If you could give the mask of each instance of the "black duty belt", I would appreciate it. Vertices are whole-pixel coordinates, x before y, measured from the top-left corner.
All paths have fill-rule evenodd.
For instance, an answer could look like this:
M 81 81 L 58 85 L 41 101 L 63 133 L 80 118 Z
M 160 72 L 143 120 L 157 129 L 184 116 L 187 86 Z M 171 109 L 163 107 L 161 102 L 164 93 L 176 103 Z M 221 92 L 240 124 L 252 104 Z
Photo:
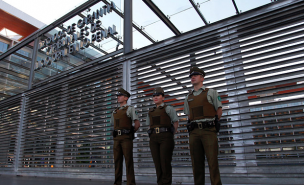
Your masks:
M 151 133 L 156 133 L 157 134 L 165 132 L 171 132 L 171 128 L 163 127 L 155 127 L 157 128 L 153 128 L 149 129 L 151 130 Z
M 211 122 L 191 122 L 191 123 L 193 127 L 193 129 L 196 128 L 202 129 L 207 128 L 214 127 L 215 126 L 214 121 L 209 121 Z
M 130 134 L 131 130 L 123 129 L 119 130 L 114 130 L 114 134 L 117 135 Z

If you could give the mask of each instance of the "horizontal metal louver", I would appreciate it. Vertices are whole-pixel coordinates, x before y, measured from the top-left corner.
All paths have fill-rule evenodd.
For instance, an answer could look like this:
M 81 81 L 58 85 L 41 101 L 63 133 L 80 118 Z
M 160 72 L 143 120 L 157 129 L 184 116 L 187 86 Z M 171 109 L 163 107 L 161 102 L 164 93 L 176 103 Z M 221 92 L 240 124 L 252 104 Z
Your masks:
M 176 109 L 179 119 L 178 132 L 175 136 L 175 148 L 173 154 L 173 181 L 192 182 L 192 169 L 188 134 L 186 128 L 187 117 L 183 112 L 184 99 L 192 87 L 189 77 L 189 68 L 194 65 L 204 69 L 206 76 L 204 83 L 207 87 L 216 89 L 220 94 L 223 105 L 223 111 L 221 131 L 218 135 L 219 149 L 219 160 L 221 177 L 229 182 L 241 182 L 238 178 L 244 178 L 250 182 L 267 180 L 271 183 L 273 178 L 289 180 L 294 177 L 298 183 L 303 176 L 304 135 L 304 33 L 304 0 L 292 1 L 286 0 L 262 7 L 180 35 L 131 52 L 125 55 L 116 56 L 123 51 L 118 50 L 111 55 L 102 57 L 37 83 L 29 90 L 20 95 L 9 98 L 0 102 L 0 167 L 1 173 L 10 173 L 14 169 L 16 173 L 41 176 L 98 178 L 113 179 L 114 174 L 112 125 L 110 121 L 112 110 L 118 106 L 115 94 L 118 88 L 124 87 L 132 93 L 130 102 L 137 110 L 141 125 L 134 141 L 133 151 L 135 172 L 137 180 L 155 180 L 155 170 L 149 147 L 149 138 L 147 132 L 149 126 L 145 122 L 149 108 L 153 107 L 152 94 L 154 88 L 160 86 L 164 88 L 166 96 L 165 102 Z M 206 161 L 206 172 L 208 177 L 208 166 Z M 28 83 L 22 81 L 26 88 Z
M 303 165 L 304 149 L 303 141 L 304 125 L 304 94 L 304 72 L 304 37 L 303 33 L 304 27 L 303 6 L 291 10 L 288 9 L 255 17 L 254 19 L 237 23 L 228 27 L 208 32 L 196 37 L 191 44 L 189 41 L 178 47 L 168 47 L 153 54 L 134 60 L 132 66 L 132 93 L 136 95 L 132 100 L 132 104 L 137 106 L 137 110 L 142 124 L 135 148 L 136 167 L 141 168 L 142 173 L 153 173 L 154 166 L 149 147 L 149 139 L 146 133 L 149 127 L 145 122 L 148 110 L 153 106 L 152 93 L 155 87 L 160 86 L 165 89 L 166 98 L 165 102 L 175 108 L 180 119 L 179 128 L 179 133 L 175 135 L 175 147 L 173 157 L 173 171 L 180 176 L 189 176 L 192 172 L 188 133 L 185 126 L 187 118 L 183 112 L 184 99 L 191 87 L 189 76 L 189 67 L 196 66 L 202 68 L 207 73 L 204 83 L 207 87 L 216 89 L 220 94 L 223 105 L 222 127 L 218 136 L 219 146 L 219 157 L 220 169 L 223 176 L 228 176 L 235 172 L 242 174 L 276 173 L 285 175 L 286 169 L 281 168 L 271 172 L 278 165 L 290 166 L 290 173 L 298 171 L 293 166 Z
M 15 159 L 17 140 L 18 131 L 20 119 L 20 118 L 21 96 L 16 96 L 14 97 L 9 99 L 9 101 L 5 100 L 1 101 L 0 110 L 0 141 L 1 139 L 0 148 L 0 167 L 11 168 L 13 168 L 16 161 Z
M 112 145 L 112 141 L 110 117 L 113 110 L 116 106 L 116 98 L 115 94 L 118 88 L 122 86 L 122 64 L 108 65 L 105 64 L 101 72 L 96 71 L 92 73 L 88 73 L 71 80 L 50 87 L 50 90 L 45 89 L 29 95 L 26 106 L 25 117 L 22 140 L 22 167 L 27 168 L 39 167 L 54 168 L 69 168 L 80 167 L 89 168 L 93 167 L 108 168 L 113 166 Z

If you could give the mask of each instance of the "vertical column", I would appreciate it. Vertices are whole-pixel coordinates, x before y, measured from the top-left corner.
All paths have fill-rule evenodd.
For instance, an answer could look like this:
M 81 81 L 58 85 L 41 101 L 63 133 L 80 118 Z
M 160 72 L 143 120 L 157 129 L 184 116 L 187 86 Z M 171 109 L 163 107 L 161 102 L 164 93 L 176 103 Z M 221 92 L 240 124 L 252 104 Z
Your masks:
M 125 0 L 124 3 L 124 40 L 124 54 L 131 52 L 133 49 L 133 42 L 132 25 L 132 0 Z
M 68 84 L 64 84 L 66 85 L 62 85 L 62 89 L 61 102 L 59 106 L 60 108 L 60 112 L 58 115 L 59 119 L 57 133 L 56 151 L 55 155 L 56 157 L 56 161 L 55 164 L 57 168 L 63 168 L 64 166 L 64 149 L 65 137 L 65 133 L 67 112 L 68 88 Z
M 124 61 L 123 66 L 123 88 L 127 91 L 131 93 L 132 96 L 131 89 L 131 73 L 130 75 L 131 71 L 130 69 L 131 67 L 131 62 L 129 59 L 128 61 Z M 125 160 L 124 158 L 123 165 L 123 181 L 127 180 L 126 179 L 126 171 Z M 130 97 L 130 98 L 127 102 L 128 105 L 131 105 L 132 97 Z
M 14 42 L 12 39 L 10 46 L 9 44 L 9 48 L 12 48 L 14 46 Z M 11 64 L 8 63 L 7 65 L 7 69 L 9 69 Z M 5 87 L 8 83 L 8 80 L 6 78 L 5 83 Z M 8 57 L 9 61 L 11 61 L 11 56 L 13 55 L 9 55 L 9 59 Z M 9 74 L 4 75 L 8 78 Z
M 20 119 L 19 126 L 17 134 L 16 142 L 17 142 L 15 146 L 16 152 L 14 158 L 14 172 L 17 173 L 20 165 L 22 162 L 23 161 L 19 160 L 21 153 L 21 142 L 22 136 L 23 124 L 25 109 L 26 99 L 25 94 L 22 94 L 21 106 L 20 111 Z
M 242 68 L 240 64 L 242 64 L 241 55 L 240 57 L 241 50 L 239 42 L 239 36 L 238 32 L 237 27 L 232 27 L 228 26 L 223 34 L 220 39 L 222 44 L 221 43 L 222 49 L 222 55 L 224 59 L 224 67 L 229 69 L 225 69 L 226 77 L 225 75 L 227 86 L 227 93 L 228 97 L 233 95 L 236 99 L 236 102 L 228 103 L 224 105 L 229 106 L 228 112 L 233 108 L 233 114 L 226 117 L 228 124 L 229 122 L 234 127 L 228 130 L 233 134 L 238 134 L 237 140 L 235 140 L 236 136 L 232 137 L 234 138 L 231 143 L 233 143 L 235 148 L 234 147 L 235 153 L 235 157 L 236 161 L 236 165 L 239 169 L 243 169 L 242 173 L 247 174 L 246 148 L 245 144 L 243 139 L 245 139 L 243 134 L 243 122 L 241 112 L 242 102 L 240 102 L 239 97 L 242 92 L 243 85 L 239 87 L 239 78 L 242 73 Z
M 123 64 L 123 87 L 126 91 L 131 92 L 131 73 L 130 75 L 131 71 L 130 69 L 131 67 L 131 62 L 129 59 L 127 62 L 126 60 Z M 129 99 L 128 104 L 130 104 L 131 100 L 130 101 Z
M 30 72 L 28 83 L 28 89 L 31 89 L 32 87 L 32 83 L 34 76 L 34 71 L 36 62 L 37 54 L 38 50 L 39 38 L 37 37 L 34 42 L 34 47 L 32 53 L 32 58 Z

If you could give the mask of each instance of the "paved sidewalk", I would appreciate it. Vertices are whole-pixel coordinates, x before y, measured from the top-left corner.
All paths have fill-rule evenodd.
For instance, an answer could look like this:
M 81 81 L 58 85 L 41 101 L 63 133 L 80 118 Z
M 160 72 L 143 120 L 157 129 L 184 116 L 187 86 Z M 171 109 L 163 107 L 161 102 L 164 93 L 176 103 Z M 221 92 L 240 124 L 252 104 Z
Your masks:
M 62 178 L 42 177 L 36 177 L 20 176 L 16 176 L 0 175 L 0 185 L 113 185 L 113 181 L 109 181 L 94 179 L 78 179 Z M 156 181 L 155 183 L 147 183 L 142 181 L 140 182 L 137 181 L 136 185 L 156 185 Z M 181 183 L 181 185 L 193 185 L 193 183 Z M 177 183 L 173 181 L 172 185 L 177 185 Z M 237 185 L 235 184 L 222 184 L 225 185 Z M 210 183 L 206 183 L 205 185 L 210 185 Z M 126 185 L 125 181 L 122 185 Z M 255 184 L 253 185 L 257 185 L 259 184 Z M 262 184 L 265 185 L 267 184 Z M 270 184 L 273 185 L 275 184 Z
M 0 178 L 0 185 L 113 185 L 113 182 L 101 180 L 93 179 L 92 180 L 88 179 L 75 179 L 65 178 L 37 177 L 17 176 L 13 176 L 1 175 Z M 148 183 L 137 183 L 137 185 L 143 185 Z M 123 183 L 123 185 L 127 184 Z

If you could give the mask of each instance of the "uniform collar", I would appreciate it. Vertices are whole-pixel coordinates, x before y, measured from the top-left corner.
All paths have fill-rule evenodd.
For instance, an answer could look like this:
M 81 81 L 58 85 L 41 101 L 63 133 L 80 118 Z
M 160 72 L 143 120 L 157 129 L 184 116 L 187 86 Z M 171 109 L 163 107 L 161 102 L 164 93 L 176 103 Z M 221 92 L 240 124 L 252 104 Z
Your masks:
M 204 90 L 207 88 L 203 85 L 200 89 L 204 91 Z M 198 92 L 196 91 L 193 89 L 194 92 Z
M 163 108 L 165 104 L 163 102 L 161 105 L 160 104 L 158 108 Z M 155 110 L 157 108 L 155 105 Z
M 119 108 L 121 109 L 126 108 L 124 107 L 128 106 L 128 104 L 126 104 L 121 107 Z

